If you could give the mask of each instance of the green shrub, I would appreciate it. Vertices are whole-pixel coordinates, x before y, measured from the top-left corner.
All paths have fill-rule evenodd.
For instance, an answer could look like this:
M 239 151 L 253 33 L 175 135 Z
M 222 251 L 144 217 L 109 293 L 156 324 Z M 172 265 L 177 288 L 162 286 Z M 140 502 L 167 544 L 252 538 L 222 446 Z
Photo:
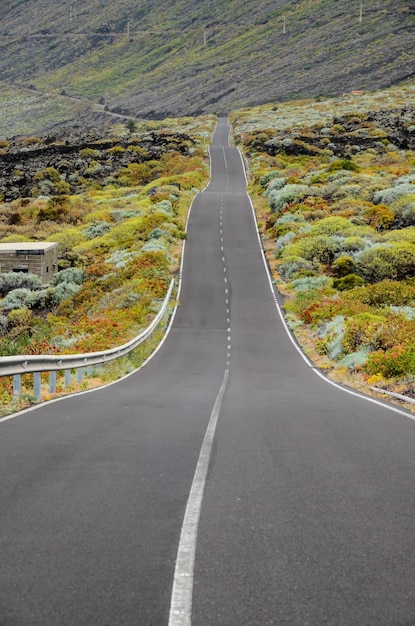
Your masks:
M 345 231 L 350 231 L 351 228 L 355 230 L 355 227 L 348 218 L 343 217 L 339 216 L 330 216 L 319 220 L 313 224 L 308 232 L 308 236 L 313 237 L 320 235 L 344 235 Z
M 409 248 L 399 247 L 393 248 L 385 246 L 377 246 L 365 251 L 364 250 L 356 262 L 356 273 L 362 277 L 365 281 L 373 283 L 381 281 L 385 279 L 392 279 L 401 280 L 408 277 L 415 276 L 415 253 L 413 249 Z
M 359 288 L 354 291 L 353 295 L 356 299 L 364 304 L 375 307 L 397 306 L 408 305 L 415 301 L 415 285 L 402 281 L 384 280 L 377 283 L 367 285 L 363 288 Z
M 364 280 L 359 276 L 355 274 L 351 273 L 339 278 L 333 280 L 333 287 L 340 291 L 344 291 L 349 290 L 364 284 Z
M 87 147 L 87 148 L 82 149 L 79 154 L 82 158 L 95 159 L 99 159 L 103 156 L 100 150 Z
M 57 169 L 53 167 L 48 167 L 35 173 L 33 177 L 33 181 L 39 181 L 48 180 L 55 183 L 59 182 L 61 180 L 61 176 Z
M 335 257 L 341 250 L 341 244 L 333 237 L 319 235 L 315 237 L 306 237 L 300 240 L 286 246 L 282 253 L 283 258 L 287 256 L 298 256 L 310 261 L 317 261 L 323 264 L 330 265 L 333 261 Z
M 368 355 L 368 358 L 363 370 L 369 375 L 380 374 L 385 378 L 391 378 L 415 373 L 415 349 L 401 346 L 396 346 L 389 350 L 385 351 L 376 351 Z
M 61 196 L 54 196 L 48 200 L 47 204 L 38 211 L 37 218 L 37 222 L 48 221 L 52 221 L 61 222 L 65 221 L 69 214 L 70 204 L 69 198 L 66 194 Z
M 394 228 L 404 228 L 415 225 L 415 185 L 413 185 L 414 189 L 414 193 L 407 195 L 403 196 L 394 202 L 392 204 L 390 208 L 393 212 L 394 216 Z
M 376 315 L 365 312 L 353 316 L 345 321 L 345 331 L 342 339 L 342 343 L 345 353 L 351 353 L 360 350 L 363 348 L 374 350 L 380 347 L 380 340 L 377 338 L 385 323 L 385 317 L 381 315 Z
M 348 255 L 341 255 L 333 261 L 331 268 L 332 273 L 337 277 L 341 278 L 353 274 L 355 267 L 355 263 L 352 257 Z M 359 280 L 363 282 L 361 278 Z
M 352 160 L 344 159 L 341 160 L 337 160 L 331 163 L 327 169 L 328 172 L 335 172 L 341 170 L 346 170 L 350 171 L 359 172 L 361 168 L 355 163 Z

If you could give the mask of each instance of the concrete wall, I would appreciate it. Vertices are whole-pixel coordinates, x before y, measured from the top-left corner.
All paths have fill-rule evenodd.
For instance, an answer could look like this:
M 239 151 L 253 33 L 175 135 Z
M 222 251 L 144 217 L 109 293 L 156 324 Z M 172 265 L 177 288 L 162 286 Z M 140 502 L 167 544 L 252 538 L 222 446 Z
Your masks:
M 58 271 L 58 245 L 44 250 L 38 250 L 20 251 L 0 251 L 0 272 L 4 273 L 16 271 L 23 271 L 35 274 L 41 278 L 42 284 L 49 283 L 52 279 L 53 275 Z

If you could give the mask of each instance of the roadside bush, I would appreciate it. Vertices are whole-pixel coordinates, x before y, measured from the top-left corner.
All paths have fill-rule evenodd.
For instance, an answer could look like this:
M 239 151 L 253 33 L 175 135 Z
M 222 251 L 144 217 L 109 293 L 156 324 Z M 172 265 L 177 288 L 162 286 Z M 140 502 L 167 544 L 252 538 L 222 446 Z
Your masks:
M 292 231 L 288 231 L 283 235 L 277 238 L 276 243 L 275 249 L 276 253 L 276 256 L 278 256 L 282 249 L 290 242 L 295 238 L 296 234 Z
M 53 300 L 54 288 L 50 287 L 50 288 L 40 290 L 35 292 L 33 301 L 32 306 L 33 309 L 45 309 L 51 307 L 53 304 Z
M 386 351 L 376 351 L 368 355 L 368 358 L 363 370 L 370 375 L 380 374 L 385 378 L 391 378 L 415 373 L 415 349 L 411 347 L 396 346 L 391 349 Z
M 88 225 L 83 231 L 83 233 L 88 240 L 90 240 L 96 237 L 99 237 L 106 233 L 111 229 L 111 225 L 107 222 L 95 222 Z
M 318 334 L 325 347 L 326 351 L 332 360 L 338 360 L 344 353 L 344 349 L 342 344 L 342 340 L 345 330 L 345 319 L 343 315 L 338 315 L 330 321 L 320 330 Z
M 331 172 L 335 172 L 341 170 L 346 170 L 350 171 L 359 172 L 360 168 L 356 163 L 351 160 L 345 159 L 337 160 L 330 164 L 326 171 Z
M 356 262 L 356 273 L 362 277 L 365 281 L 372 283 L 381 281 L 385 279 L 392 279 L 401 280 L 408 277 L 415 276 L 415 252 L 409 248 L 393 248 L 385 246 L 378 246 L 362 252 L 359 258 Z
M 390 208 L 394 214 L 394 222 L 393 224 L 395 228 L 404 228 L 415 225 L 415 193 L 403 196 L 392 204 Z M 415 190 L 415 184 L 414 187 Z
M 291 285 L 296 291 L 301 290 L 311 290 L 331 285 L 331 279 L 326 276 L 304 276 L 295 279 L 291 281 Z
M 81 285 L 70 282 L 61 282 L 54 288 L 52 297 L 52 301 L 55 306 L 59 305 L 66 300 L 74 297 L 78 293 L 81 288 Z
M 272 171 L 268 172 L 261 177 L 259 181 L 260 186 L 264 188 L 266 188 L 269 182 L 274 179 L 278 177 L 279 177 L 280 173 L 277 169 Z
M 60 196 L 54 196 L 49 199 L 45 207 L 40 208 L 37 215 L 37 222 L 48 221 L 62 222 L 65 221 L 69 213 L 70 204 L 69 203 L 69 197 L 65 195 Z
M 345 232 L 349 231 L 354 228 L 355 228 L 349 219 L 341 216 L 329 216 L 317 221 L 313 224 L 308 232 L 308 236 L 313 237 L 320 235 L 328 236 L 329 235 L 341 235 L 345 236 Z
M 380 231 L 390 228 L 396 220 L 396 214 L 391 208 L 384 204 L 373 204 L 365 209 L 364 215 L 370 225 Z
M 353 372 L 363 369 L 369 357 L 370 353 L 366 350 L 361 350 L 345 355 L 339 363 L 339 365 Z
M 273 212 L 280 212 L 291 203 L 305 195 L 309 189 L 306 185 L 288 184 L 278 190 L 276 189 L 271 190 L 268 196 L 268 200 L 270 207 Z
M 385 316 L 377 315 L 365 312 L 353 316 L 345 321 L 345 329 L 342 341 L 342 345 L 345 353 L 352 353 L 365 348 L 375 350 L 380 347 L 381 341 L 378 337 L 385 323 Z
M 353 297 L 364 304 L 375 307 L 398 306 L 405 305 L 409 305 L 415 301 L 415 285 L 404 281 L 384 280 L 377 283 L 367 285 L 363 288 L 359 288 L 354 291 Z
M 56 286 L 62 283 L 73 283 L 79 285 L 83 283 L 84 273 L 82 269 L 73 267 L 74 268 L 67 268 L 60 271 L 53 276 L 52 285 Z
M 341 250 L 341 244 L 333 237 L 320 235 L 315 237 L 307 237 L 286 246 L 282 252 L 282 257 L 295 256 L 302 257 L 307 260 L 312 261 L 317 261 L 323 264 L 330 265 L 333 261 L 335 257 Z
M 31 308 L 31 307 L 35 300 L 35 295 L 30 289 L 24 288 L 20 288 L 9 292 L 1 302 L 0 300 L 0 308 L 4 311 L 10 311 L 14 309 Z
M 344 291 L 348 290 L 353 289 L 364 284 L 364 280 L 359 276 L 353 273 L 344 276 L 333 280 L 333 287 L 340 291 Z
M 0 273 L 0 294 L 4 297 L 7 293 L 20 288 L 25 288 L 31 290 L 41 288 L 41 281 L 39 276 L 30 273 L 16 272 L 10 272 L 8 273 Z
M 376 204 L 383 204 L 390 205 L 403 196 L 408 195 L 413 195 L 415 192 L 415 186 L 409 183 L 404 183 L 396 186 L 380 190 L 374 193 L 373 198 L 373 202 Z
M 278 272 L 284 279 L 288 280 L 292 278 L 295 278 L 297 274 L 303 271 L 315 273 L 316 270 L 311 262 L 301 257 L 297 256 L 291 256 L 285 258 L 283 263 L 278 267 Z
M 287 181 L 287 179 L 283 177 L 273 177 L 267 186 L 266 189 L 263 194 L 263 197 L 269 197 L 270 193 L 273 191 L 277 191 L 281 189 L 286 185 Z
M 173 216 L 174 213 L 171 201 L 169 200 L 163 200 L 155 205 L 158 211 L 165 213 L 169 217 Z
M 333 261 L 331 268 L 331 271 L 336 277 L 341 278 L 353 274 L 355 267 L 355 263 L 352 257 L 348 255 L 342 255 Z

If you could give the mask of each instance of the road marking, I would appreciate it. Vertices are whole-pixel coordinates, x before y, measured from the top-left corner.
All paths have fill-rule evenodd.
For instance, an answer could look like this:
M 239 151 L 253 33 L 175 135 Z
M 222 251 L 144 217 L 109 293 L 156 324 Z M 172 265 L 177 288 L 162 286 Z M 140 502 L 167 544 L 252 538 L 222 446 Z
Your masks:
M 194 569 L 197 535 L 201 508 L 216 427 L 229 376 L 229 370 L 225 369 L 223 381 L 214 405 L 201 449 L 189 496 L 182 526 L 175 567 L 169 617 L 168 626 L 191 626 L 191 620 Z

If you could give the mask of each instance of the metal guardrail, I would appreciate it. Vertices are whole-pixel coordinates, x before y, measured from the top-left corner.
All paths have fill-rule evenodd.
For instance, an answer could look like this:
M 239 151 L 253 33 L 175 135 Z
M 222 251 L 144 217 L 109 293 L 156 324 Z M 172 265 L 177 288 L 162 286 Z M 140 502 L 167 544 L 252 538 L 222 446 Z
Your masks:
M 146 329 L 130 341 L 120 346 L 107 350 L 80 354 L 50 355 L 23 355 L 0 357 L 0 377 L 9 376 L 14 376 L 14 391 L 17 396 L 20 392 L 20 375 L 30 373 L 35 373 L 35 396 L 40 397 L 40 372 L 51 372 L 51 387 L 54 379 L 56 385 L 56 373 L 53 378 L 52 373 L 59 371 L 69 371 L 74 369 L 80 371 L 91 366 L 103 364 L 126 355 L 138 346 L 149 337 L 160 322 L 166 311 L 174 285 L 174 279 L 172 279 L 168 291 L 158 314 Z M 68 376 L 64 380 L 68 383 Z

